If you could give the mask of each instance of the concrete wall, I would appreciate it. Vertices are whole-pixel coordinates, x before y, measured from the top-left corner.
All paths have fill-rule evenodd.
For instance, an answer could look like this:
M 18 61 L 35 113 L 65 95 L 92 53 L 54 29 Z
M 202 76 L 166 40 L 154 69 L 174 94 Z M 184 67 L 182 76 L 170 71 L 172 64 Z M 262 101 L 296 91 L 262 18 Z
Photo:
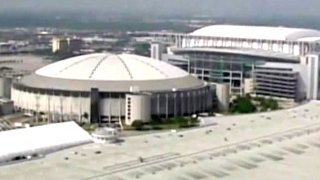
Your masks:
M 126 123 L 127 125 L 131 125 L 135 120 L 141 120 L 146 122 L 147 121 L 151 119 L 151 96 L 147 94 L 126 94 L 126 105 L 125 109 L 126 115 Z
M 218 102 L 218 107 L 219 111 L 224 111 L 228 109 L 229 108 L 230 94 L 229 88 L 229 84 L 217 84 L 219 83 L 215 84 L 216 90 L 216 95 Z
M 300 59 L 300 64 L 288 63 L 282 63 L 266 62 L 265 64 L 257 66 L 259 67 L 272 68 L 276 68 L 280 69 L 282 68 L 286 69 L 290 69 L 294 72 L 298 72 L 299 73 L 298 78 L 297 96 L 297 100 L 302 100 L 306 98 L 306 96 L 307 92 L 309 75 L 308 76 L 309 69 L 307 64 L 306 63 L 306 58 L 305 56 L 301 56 Z
M 90 116 L 90 97 L 70 96 L 55 95 L 39 94 L 35 94 L 30 92 L 22 91 L 12 88 L 12 98 L 11 98 L 14 102 L 16 107 L 18 107 L 21 109 L 34 111 L 43 112 L 47 114 L 65 114 L 78 116 L 78 121 L 85 121 L 85 119 L 80 119 L 81 115 L 86 113 Z M 55 118 L 50 121 L 61 121 Z
M 100 101 L 100 114 L 107 117 L 107 120 L 111 120 L 112 116 L 121 117 L 125 116 L 125 99 L 121 97 L 115 98 L 115 97 L 113 98 L 102 98 Z
M 164 92 L 157 92 L 149 95 L 137 93 L 129 93 L 125 95 L 122 93 L 104 93 L 100 92 L 99 107 L 99 112 L 104 121 L 113 120 L 111 121 L 125 119 L 128 124 L 130 124 L 135 120 L 150 120 L 152 115 L 153 116 L 166 119 L 173 117 L 183 116 L 198 113 L 205 112 L 211 108 L 213 103 L 212 96 L 212 90 L 208 87 L 199 87 L 199 88 L 181 91 L 173 89 L 172 91 Z M 44 91 L 41 94 L 35 90 L 28 92 L 25 87 L 20 88 L 13 86 L 12 89 L 12 99 L 15 103 L 16 107 L 28 112 L 41 112 L 47 114 L 57 114 L 59 118 L 62 114 L 64 118 L 76 117 L 76 120 L 83 122 L 83 114 L 86 113 L 90 116 L 90 106 L 91 108 L 89 92 L 86 96 L 77 92 L 65 92 L 65 95 L 58 94 L 52 90 L 52 92 Z M 131 98 L 130 113 L 130 119 L 127 118 L 128 114 L 128 98 Z M 61 121 L 61 119 L 53 118 L 50 121 Z M 89 122 L 89 119 L 85 120 Z
M 0 107 L 0 116 L 8 115 L 13 113 L 14 110 L 14 106 L 13 101 L 3 101 L 5 102 L 1 102 Z
M 319 55 L 317 54 L 311 54 L 306 56 L 306 63 L 308 67 L 308 76 L 307 95 L 307 99 L 312 100 L 317 100 L 319 97 L 319 92 L 318 94 L 319 88 L 319 64 L 320 66 L 319 59 Z
M 244 81 L 244 94 L 249 94 L 253 93 L 254 87 L 254 82 L 253 78 L 245 78 Z
M 11 91 L 12 79 L 7 77 L 0 77 L 0 97 L 6 98 L 10 99 L 11 97 Z

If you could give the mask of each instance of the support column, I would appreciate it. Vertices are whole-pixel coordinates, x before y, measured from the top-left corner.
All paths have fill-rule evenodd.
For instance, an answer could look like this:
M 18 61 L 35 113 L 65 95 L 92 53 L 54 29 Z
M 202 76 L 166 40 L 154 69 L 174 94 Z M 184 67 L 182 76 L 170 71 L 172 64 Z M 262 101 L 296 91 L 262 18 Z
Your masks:
M 63 96 L 61 93 L 60 98 L 60 122 L 63 122 L 63 97 L 61 96 Z
M 122 98 L 120 93 L 119 96 L 119 120 L 118 118 L 119 122 L 120 128 L 123 129 L 123 127 L 121 119 L 121 112 L 122 108 L 121 104 L 122 100 L 121 102 Z
M 47 114 L 47 118 L 48 122 L 46 123 L 50 123 L 51 119 L 50 118 L 51 114 L 50 107 L 50 101 L 51 97 L 49 92 L 48 90 L 47 99 L 47 103 L 48 107 Z
M 271 51 L 272 51 L 272 44 L 273 44 L 271 40 L 266 41 L 268 42 L 268 50 Z
M 183 116 L 184 110 L 184 97 L 183 92 L 180 93 L 181 103 L 181 110 L 180 115 Z
M 82 104 L 81 97 L 81 93 L 80 91 L 78 96 L 79 102 L 78 101 L 79 105 L 79 121 L 81 124 L 82 120 Z
M 109 112 L 108 110 L 109 114 L 108 112 L 108 120 L 110 126 L 111 123 L 111 114 L 112 116 L 111 110 L 112 112 L 111 103 L 111 94 L 109 91 L 108 96 L 108 100 L 107 100 Z
M 165 94 L 166 98 L 166 119 L 168 119 L 168 94 Z
M 174 115 L 177 116 L 178 116 L 178 110 L 176 109 L 178 109 L 177 105 L 177 101 L 179 100 L 177 93 L 177 91 L 174 95 L 174 109 L 175 107 Z M 181 101 L 180 102 L 181 104 Z
M 289 53 L 292 54 L 294 53 L 294 46 L 292 42 L 289 42 L 289 46 L 288 44 L 289 48 Z
M 35 101 L 36 115 L 35 120 L 37 125 L 39 122 L 39 105 L 40 107 L 39 102 L 39 98 L 40 98 L 38 93 L 36 94 L 35 95 L 35 99 L 36 97 Z

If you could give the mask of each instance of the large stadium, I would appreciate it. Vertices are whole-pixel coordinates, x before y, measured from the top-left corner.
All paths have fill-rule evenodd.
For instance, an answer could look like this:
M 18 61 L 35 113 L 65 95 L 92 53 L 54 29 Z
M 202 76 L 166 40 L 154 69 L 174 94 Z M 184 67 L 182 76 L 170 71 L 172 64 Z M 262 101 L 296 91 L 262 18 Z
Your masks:
M 12 99 L 18 109 L 36 114 L 46 115 L 49 121 L 60 121 L 74 119 L 82 122 L 87 121 L 94 123 L 103 121 L 125 123 L 129 125 L 136 120 L 142 120 L 146 121 L 152 118 L 168 118 L 180 116 L 191 115 L 195 113 L 204 112 L 210 109 L 212 105 L 212 89 L 209 85 L 184 71 L 167 63 L 141 56 L 126 54 L 118 54 L 99 53 L 75 57 L 60 61 L 41 68 L 31 75 L 23 77 L 12 84 Z
M 182 62 L 187 62 L 189 73 L 196 75 L 201 79 L 209 82 L 224 83 L 229 84 L 231 94 L 240 95 L 251 93 L 258 95 L 269 96 L 296 101 L 300 101 L 306 99 L 318 99 L 319 70 L 320 36 L 320 31 L 311 29 L 280 27 L 252 26 L 230 25 L 211 25 L 196 30 L 187 34 L 171 33 L 155 33 L 156 42 L 163 42 L 171 44 L 168 53 L 169 58 L 165 59 L 173 64 L 180 60 Z M 152 51 L 157 51 L 157 49 L 152 49 Z M 150 54 L 158 54 L 154 52 Z

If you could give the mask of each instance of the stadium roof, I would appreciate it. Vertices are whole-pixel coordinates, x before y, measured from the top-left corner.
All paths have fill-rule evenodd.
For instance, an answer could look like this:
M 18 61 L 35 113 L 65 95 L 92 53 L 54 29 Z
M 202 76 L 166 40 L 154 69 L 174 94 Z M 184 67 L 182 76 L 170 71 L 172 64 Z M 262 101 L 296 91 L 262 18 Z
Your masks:
M 162 61 L 155 60 L 150 58 L 135 55 L 125 54 L 118 55 L 102 53 L 96 54 L 92 54 L 74 57 L 51 64 L 41 68 L 31 75 L 22 77 L 18 83 L 23 86 L 37 89 L 52 90 L 81 91 L 89 91 L 93 88 L 97 88 L 102 92 L 129 92 L 132 87 L 137 90 L 143 92 L 160 91 L 158 92 L 169 91 L 173 89 L 179 90 L 194 89 L 205 86 L 206 83 L 189 74 L 185 71 L 179 68 Z
M 290 109 L 255 114 L 204 118 L 202 122 L 206 125 L 213 125 L 182 131 L 175 131 L 127 137 L 123 138 L 123 142 L 119 144 L 89 144 L 57 152 L 43 158 L 12 165 L 0 167 L 0 179 L 7 179 L 14 180 L 25 179 L 42 180 L 44 176 L 46 180 L 64 179 L 85 180 L 128 180 L 133 179 L 158 180 L 192 180 L 201 179 L 205 180 L 220 179 L 230 180 L 247 179 L 259 179 L 263 180 L 276 179 L 287 180 L 318 179 L 320 162 L 318 158 L 320 154 L 320 117 L 319 113 L 320 101 L 314 101 L 297 107 Z M 139 157 L 144 158 L 142 163 Z
M 320 31 L 309 29 L 296 28 L 278 27 L 255 26 L 250 26 L 230 25 L 210 25 L 212 26 L 207 26 L 199 29 L 189 34 L 192 35 L 201 36 L 224 37 L 235 38 L 246 39 L 250 39 L 273 40 L 279 40 L 298 41 L 299 39 L 312 37 L 313 38 L 320 37 Z
M 16 157 L 26 156 L 36 154 L 43 155 L 59 150 L 77 145 L 91 142 L 91 136 L 74 122 L 66 122 L 62 123 L 52 124 L 22 129 L 18 129 L 0 132 L 0 142 L 1 146 L 0 151 L 0 164 L 11 160 Z
M 89 80 L 118 81 L 132 81 L 155 80 L 161 80 L 165 79 L 178 78 L 188 76 L 188 73 L 178 68 L 167 63 L 146 57 L 136 55 L 126 54 L 118 54 L 120 55 L 105 53 L 95 53 L 97 54 L 92 54 L 80 56 L 75 57 L 64 60 L 48 65 L 36 71 L 36 74 L 48 77 L 66 79 Z

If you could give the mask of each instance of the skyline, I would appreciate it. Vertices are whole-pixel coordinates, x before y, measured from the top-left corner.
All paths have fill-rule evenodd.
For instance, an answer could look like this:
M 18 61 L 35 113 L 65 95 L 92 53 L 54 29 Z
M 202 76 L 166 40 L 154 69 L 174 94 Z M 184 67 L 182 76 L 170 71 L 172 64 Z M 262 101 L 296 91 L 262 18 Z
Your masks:
M 120 0 L 116 1 L 106 0 L 92 0 L 94 1 L 80 0 L 57 1 L 49 0 L 30 0 L 26 1 L 16 0 L 0 0 L 1 6 L 0 11 L 13 13 L 20 12 L 34 13 L 63 11 L 68 12 L 77 12 L 82 11 L 87 13 L 90 12 L 93 14 L 97 13 L 102 14 L 118 13 L 127 14 L 147 14 L 151 16 L 168 15 L 184 15 L 188 14 L 197 15 L 207 15 L 219 17 L 256 17 L 273 17 L 278 16 L 282 17 L 295 16 L 320 16 L 318 9 L 320 6 L 320 1 L 316 0 L 298 1 L 300 0 L 234 0 L 225 2 L 220 0 L 203 0 L 200 2 L 196 2 L 193 0 L 145 0 Z

